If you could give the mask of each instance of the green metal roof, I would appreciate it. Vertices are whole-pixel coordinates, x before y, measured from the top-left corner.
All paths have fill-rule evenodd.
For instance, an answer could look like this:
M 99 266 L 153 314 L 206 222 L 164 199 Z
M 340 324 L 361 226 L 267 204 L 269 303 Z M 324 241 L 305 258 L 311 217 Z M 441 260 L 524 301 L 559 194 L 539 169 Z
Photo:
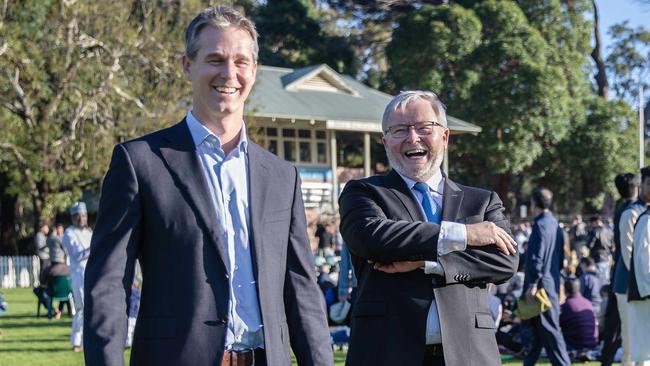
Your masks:
M 342 129 L 380 132 L 383 110 L 393 96 L 368 87 L 349 76 L 339 74 L 328 66 L 324 64 L 294 70 L 290 69 L 260 65 L 258 68 L 256 82 L 246 105 L 246 113 L 259 117 L 316 120 L 327 121 L 329 129 Z M 480 133 L 480 127 L 448 115 L 448 125 L 451 131 L 457 133 Z M 327 91 L 315 90 L 309 83 L 316 79 L 328 87 L 337 89 L 339 91 Z

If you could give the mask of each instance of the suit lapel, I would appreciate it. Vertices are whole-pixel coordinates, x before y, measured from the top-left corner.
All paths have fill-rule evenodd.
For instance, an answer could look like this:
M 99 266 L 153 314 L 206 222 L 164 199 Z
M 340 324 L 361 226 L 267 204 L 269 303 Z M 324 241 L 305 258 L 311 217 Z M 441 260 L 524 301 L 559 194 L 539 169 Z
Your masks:
M 255 278 L 258 279 L 258 272 L 265 273 L 263 268 L 259 268 L 264 264 L 261 245 L 262 241 L 262 232 L 264 213 L 265 211 L 266 197 L 269 197 L 268 191 L 270 184 L 268 184 L 269 178 L 268 168 L 264 160 L 264 156 L 261 147 L 254 143 L 248 142 L 249 195 L 250 221 L 252 236 L 251 244 L 254 254 L 252 258 Z
M 219 238 L 219 222 L 216 214 L 216 210 L 213 206 L 209 186 L 207 182 L 189 130 L 184 120 L 167 130 L 169 132 L 163 136 L 163 142 L 160 151 L 176 183 L 185 194 L 191 207 L 195 210 L 207 229 L 210 239 L 226 269 L 227 263 L 222 241 Z
M 412 221 L 426 221 L 426 218 L 419 204 L 406 184 L 399 174 L 394 170 L 392 170 L 385 178 L 389 188 L 402 204 Z
M 458 214 L 463 198 L 463 191 L 452 181 L 448 178 L 445 177 L 445 187 L 443 195 L 443 205 L 442 220 L 454 222 L 458 218 Z

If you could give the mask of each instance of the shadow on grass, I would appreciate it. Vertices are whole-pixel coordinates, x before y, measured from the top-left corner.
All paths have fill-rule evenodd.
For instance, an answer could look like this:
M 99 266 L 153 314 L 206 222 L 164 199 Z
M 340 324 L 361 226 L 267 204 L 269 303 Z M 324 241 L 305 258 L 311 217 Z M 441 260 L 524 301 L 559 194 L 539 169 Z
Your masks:
M 32 343 L 33 342 L 60 342 L 65 341 L 65 339 L 57 338 L 29 338 L 28 342 Z M 0 339 L 0 344 L 15 343 L 26 343 L 25 339 Z M 2 349 L 1 346 L 0 349 Z
M 45 322 L 41 323 L 35 322 L 31 323 L 5 322 L 3 320 L 1 327 L 3 329 L 8 329 L 31 328 L 55 328 L 60 327 L 69 328 L 72 324 L 68 322 L 67 324 L 62 322 L 61 323 L 49 322 Z
M 24 354 L 25 352 L 36 353 L 42 353 L 46 352 L 49 353 L 53 353 L 68 352 L 73 353 L 72 346 L 68 347 L 49 348 L 39 349 L 35 349 L 13 348 L 0 348 L 3 354 L 4 355 L 9 356 L 5 353 L 14 352 Z

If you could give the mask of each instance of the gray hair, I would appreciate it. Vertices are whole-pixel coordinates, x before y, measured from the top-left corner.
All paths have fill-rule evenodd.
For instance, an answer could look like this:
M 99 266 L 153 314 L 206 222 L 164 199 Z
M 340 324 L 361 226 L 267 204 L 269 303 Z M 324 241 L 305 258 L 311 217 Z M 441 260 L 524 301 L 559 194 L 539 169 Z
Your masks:
M 252 51 L 254 61 L 257 62 L 259 49 L 258 40 L 258 34 L 255 28 L 255 24 L 238 11 L 229 7 L 223 6 L 217 6 L 204 9 L 192 20 L 185 32 L 185 54 L 189 59 L 194 60 L 199 50 L 198 40 L 201 30 L 206 26 L 212 26 L 218 29 L 224 29 L 230 27 L 234 27 L 238 29 L 246 31 L 251 37 L 253 41 L 253 47 Z
M 429 91 L 413 90 L 405 90 L 407 91 L 402 91 L 390 101 L 385 110 L 382 119 L 382 132 L 385 133 L 390 115 L 394 111 L 399 110 L 404 111 L 408 105 L 420 99 L 426 100 L 430 103 L 437 118 L 437 122 L 447 127 L 447 119 L 444 105 L 434 93 Z

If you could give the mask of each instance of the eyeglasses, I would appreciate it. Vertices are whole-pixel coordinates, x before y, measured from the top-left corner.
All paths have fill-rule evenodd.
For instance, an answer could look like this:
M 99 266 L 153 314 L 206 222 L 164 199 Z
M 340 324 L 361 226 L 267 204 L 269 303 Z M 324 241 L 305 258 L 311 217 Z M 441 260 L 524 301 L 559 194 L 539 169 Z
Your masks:
M 408 136 L 411 128 L 415 130 L 416 134 L 420 136 L 425 136 L 429 135 L 433 133 L 434 126 L 439 126 L 443 128 L 447 128 L 445 126 L 437 122 L 433 121 L 426 121 L 422 122 L 418 122 L 411 124 L 401 124 L 393 125 L 383 132 L 389 135 L 394 138 L 403 138 Z

